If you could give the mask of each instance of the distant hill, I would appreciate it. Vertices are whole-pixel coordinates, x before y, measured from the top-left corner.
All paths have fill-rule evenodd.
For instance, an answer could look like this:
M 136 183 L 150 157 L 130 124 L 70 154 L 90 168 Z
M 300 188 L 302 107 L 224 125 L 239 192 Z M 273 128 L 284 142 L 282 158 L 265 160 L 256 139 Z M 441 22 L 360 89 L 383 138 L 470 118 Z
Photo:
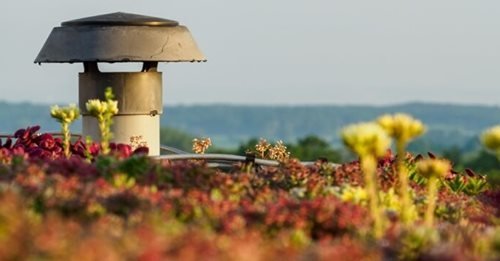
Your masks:
M 264 137 L 268 139 L 282 139 L 286 141 L 294 141 L 299 138 L 312 134 L 319 136 L 334 144 L 338 144 L 339 130 L 344 126 L 351 123 L 371 120 L 385 113 L 403 112 L 408 113 L 421 120 L 430 127 L 425 137 L 414 143 L 413 147 L 418 150 L 437 150 L 455 145 L 461 148 L 470 149 L 477 147 L 477 135 L 487 127 L 500 123 L 500 107 L 421 103 L 409 103 L 400 105 L 382 106 L 249 106 L 227 105 L 205 105 L 165 107 L 161 120 L 163 125 L 182 130 L 198 136 L 209 136 L 220 146 L 235 146 L 239 143 L 252 137 Z M 49 105 L 37 105 L 26 103 L 12 103 L 0 102 L 0 133 L 10 133 L 19 128 L 37 124 L 42 126 L 44 130 L 55 130 L 59 128 L 56 122 L 49 117 Z M 80 130 L 80 122 L 73 129 Z
M 430 127 L 424 139 L 419 140 L 413 144 L 414 149 L 423 150 L 431 149 L 436 150 L 454 145 L 461 147 L 474 148 L 477 144 L 477 135 L 486 128 L 492 125 L 500 123 L 500 108 L 489 106 L 472 106 L 443 104 L 409 103 L 400 105 L 386 106 L 235 106 L 223 105 L 166 107 L 162 119 L 162 124 L 188 131 L 196 134 L 209 136 L 224 143 L 230 144 L 252 137 L 262 137 L 292 141 L 310 134 L 318 135 L 334 144 L 339 142 L 339 132 L 342 127 L 348 124 L 361 121 L 369 121 L 385 113 L 403 112 L 408 113 L 421 120 Z
M 12 134 L 15 130 L 29 126 L 38 125 L 42 126 L 42 130 L 49 131 L 59 130 L 59 126 L 57 122 L 50 117 L 50 106 L 48 105 L 27 103 L 9 103 L 0 101 L 0 134 Z M 80 122 L 72 128 L 75 129 L 81 129 L 81 124 Z

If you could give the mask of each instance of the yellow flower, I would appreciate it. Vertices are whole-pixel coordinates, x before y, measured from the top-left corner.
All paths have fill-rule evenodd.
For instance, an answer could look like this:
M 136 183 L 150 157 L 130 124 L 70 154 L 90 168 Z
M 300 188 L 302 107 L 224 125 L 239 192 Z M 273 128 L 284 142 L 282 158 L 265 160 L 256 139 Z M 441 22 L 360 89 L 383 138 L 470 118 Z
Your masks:
M 401 113 L 398 113 L 393 115 L 386 114 L 377 119 L 377 123 L 392 137 L 403 142 L 407 142 L 414 138 L 419 136 L 425 132 L 425 127 L 422 122 L 416 119 L 409 115 Z
M 106 111 L 111 114 L 114 115 L 118 113 L 118 101 L 114 100 L 110 100 L 106 101 Z
M 484 146 L 489 149 L 495 151 L 499 151 L 500 149 L 500 125 L 497 125 L 484 131 L 481 136 L 481 141 Z
M 97 119 L 99 128 L 101 133 L 101 145 L 103 154 L 109 154 L 109 141 L 112 136 L 111 130 L 112 120 L 113 116 L 118 113 L 118 103 L 114 98 L 111 87 L 107 87 L 105 90 L 105 102 L 97 99 L 91 99 L 86 102 L 86 108 L 89 114 Z
M 93 116 L 97 117 L 99 116 L 110 115 L 114 115 L 118 113 L 118 102 L 114 100 L 100 101 L 102 100 L 95 99 L 91 99 L 87 101 L 86 106 L 87 111 Z
M 64 152 L 67 157 L 71 156 L 69 148 L 70 144 L 70 134 L 69 125 L 74 121 L 79 118 L 80 114 L 78 109 L 75 104 L 71 104 L 66 107 L 60 107 L 56 105 L 51 107 L 50 113 L 51 117 L 55 118 L 61 125 L 61 132 L 63 135 L 63 140 Z
M 112 183 L 114 187 L 119 188 L 129 189 L 133 187 L 135 184 L 135 179 L 132 177 L 128 177 L 126 174 L 118 173 L 114 175 L 113 176 Z
M 340 194 L 340 198 L 344 201 L 350 202 L 356 204 L 365 204 L 368 200 L 368 194 L 365 188 L 355 186 L 355 187 L 350 186 L 346 186 L 342 189 L 342 193 Z
M 450 171 L 451 167 L 450 162 L 446 160 L 442 159 L 427 159 L 417 162 L 417 170 L 419 174 L 427 178 L 434 177 L 443 177 Z
M 57 114 L 60 109 L 61 108 L 57 105 L 53 105 L 55 106 L 52 106 L 50 112 L 51 116 L 53 116 L 53 117 Z
M 103 102 L 97 99 L 91 99 L 86 102 L 86 108 L 89 113 L 94 116 L 102 115 L 106 110 L 106 108 L 104 104 L 103 106 Z
M 68 123 L 68 124 L 79 118 L 80 114 L 79 115 L 79 110 L 76 106 L 75 104 L 71 104 L 67 107 L 59 107 L 58 105 L 52 106 L 50 111 L 51 117 L 55 118 L 58 122 L 63 123 Z
M 369 122 L 371 123 L 361 123 L 350 125 L 343 129 L 341 134 L 344 144 L 347 146 L 361 157 L 367 156 L 371 156 L 378 157 L 384 155 L 389 147 L 391 143 L 391 141 L 387 134 L 382 127 L 375 123 Z

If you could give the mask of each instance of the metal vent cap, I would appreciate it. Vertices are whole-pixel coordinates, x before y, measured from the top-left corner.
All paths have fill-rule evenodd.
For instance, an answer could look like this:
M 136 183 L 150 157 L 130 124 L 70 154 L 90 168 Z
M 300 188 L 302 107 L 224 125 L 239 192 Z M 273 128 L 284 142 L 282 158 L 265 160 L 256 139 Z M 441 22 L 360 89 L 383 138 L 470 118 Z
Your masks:
M 134 14 L 119 12 L 115 12 L 117 13 L 113 13 L 72 20 L 61 23 L 62 26 L 167 26 L 165 27 L 174 26 L 178 26 L 179 24 L 177 21 L 154 17 Z
M 197 46 L 187 27 L 181 25 L 176 21 L 160 18 L 119 12 L 62 22 L 61 26 L 53 29 L 37 57 L 34 63 L 64 63 L 87 62 L 202 62 L 207 60 Z

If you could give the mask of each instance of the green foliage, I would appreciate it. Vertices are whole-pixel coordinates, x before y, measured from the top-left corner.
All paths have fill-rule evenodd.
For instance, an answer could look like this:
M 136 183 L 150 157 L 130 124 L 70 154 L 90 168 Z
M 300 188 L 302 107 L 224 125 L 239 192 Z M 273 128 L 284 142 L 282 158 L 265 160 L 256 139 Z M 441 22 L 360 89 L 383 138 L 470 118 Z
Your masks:
M 191 151 L 192 146 L 192 142 L 195 137 L 195 136 L 189 133 L 170 127 L 162 127 L 160 130 L 160 143 L 164 145 L 170 146 L 176 148 L 186 151 Z
M 152 163 L 151 165 L 150 160 L 151 162 L 150 158 L 143 156 L 134 156 L 126 159 L 118 163 L 117 169 L 119 172 L 126 173 L 128 178 L 135 178 L 146 175 L 149 170 L 151 170 Z
M 454 164 L 456 168 L 457 164 L 461 164 L 463 160 L 463 151 L 457 145 L 453 145 L 452 147 L 446 148 L 442 151 L 442 156 L 447 159 L 451 162 L 454 163 Z
M 427 183 L 427 179 L 419 174 L 417 171 L 416 164 L 407 160 L 405 163 L 406 167 L 408 171 L 408 176 L 411 181 L 416 183 L 417 184 L 422 186 L 426 184 Z
M 489 186 L 488 182 L 487 182 L 486 178 L 482 177 L 473 177 L 468 179 L 468 181 L 465 186 L 464 191 L 467 195 L 474 196 L 479 194 L 487 190 Z
M 415 230 L 409 230 L 407 234 L 402 237 L 401 245 L 401 249 L 399 250 L 398 257 L 399 260 L 416 260 L 421 253 L 425 251 L 425 249 L 430 247 L 433 242 L 434 244 L 437 240 L 437 233 L 431 229 L 425 228 L 418 228 Z
M 494 187 L 500 187 L 500 170 L 498 169 L 496 170 L 492 170 L 485 172 L 482 173 L 485 174 L 485 175 L 487 179 L 489 184 Z
M 496 187 L 500 186 L 500 162 L 495 155 L 490 153 L 485 150 L 481 150 L 471 157 L 460 162 L 458 164 L 465 166 L 465 167 L 473 169 L 478 172 L 484 174 L 491 185 Z
M 491 170 L 498 169 L 496 170 L 500 169 L 500 162 L 495 155 L 490 153 L 485 150 L 480 150 L 479 153 L 469 160 L 464 162 L 464 165 L 479 172 L 485 172 Z
M 303 138 L 299 139 L 296 144 L 290 144 L 288 147 L 292 157 L 298 158 L 304 161 L 314 161 L 322 158 L 326 159 L 331 162 L 341 162 L 342 158 L 340 152 L 334 149 L 324 140 L 317 136 L 310 135 Z
M 258 138 L 252 138 L 239 145 L 235 152 L 235 154 L 241 155 L 245 155 L 246 152 L 250 150 L 253 150 L 257 144 L 258 144 L 259 140 Z
M 99 156 L 95 158 L 95 165 L 97 170 L 105 177 L 109 179 L 111 176 L 111 171 L 114 166 L 115 162 L 116 164 L 116 159 L 113 157 L 108 157 L 100 155 Z
M 450 189 L 452 191 L 456 193 L 460 193 L 463 192 L 466 186 L 466 184 L 464 181 L 464 177 L 459 175 L 456 175 L 456 176 L 449 180 L 445 183 Z

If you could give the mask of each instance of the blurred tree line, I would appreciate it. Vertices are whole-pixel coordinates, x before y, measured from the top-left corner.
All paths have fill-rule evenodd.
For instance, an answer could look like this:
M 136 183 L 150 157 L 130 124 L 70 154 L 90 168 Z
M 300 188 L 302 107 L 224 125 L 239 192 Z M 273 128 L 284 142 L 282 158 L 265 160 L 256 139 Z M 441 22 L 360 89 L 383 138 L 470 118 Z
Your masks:
M 293 158 L 297 158 L 303 161 L 315 161 L 319 159 L 325 159 L 331 162 L 337 163 L 342 161 L 342 152 L 333 148 L 329 143 L 322 139 L 314 135 L 310 135 L 300 139 L 295 143 L 286 143 L 287 148 Z M 256 148 L 254 147 L 260 140 L 256 138 L 253 138 L 242 144 L 234 151 L 231 153 L 242 155 L 244 155 L 247 150 Z
M 334 149 L 328 142 L 314 135 L 310 135 L 300 139 L 295 143 L 287 143 L 285 144 L 293 157 L 298 158 L 304 161 L 314 161 L 320 159 L 326 159 L 331 162 L 342 162 L 342 154 L 341 150 Z M 173 128 L 163 127 L 160 132 L 160 143 L 186 151 L 191 153 L 192 145 L 192 141 L 196 136 Z M 217 147 L 217 143 L 206 152 L 212 153 L 220 153 L 240 155 L 244 155 L 249 150 L 254 149 L 259 140 L 258 138 L 252 138 L 241 144 L 235 149 L 230 149 Z
M 474 169 L 474 171 L 487 176 L 490 181 L 496 184 L 500 184 L 500 163 L 494 155 L 481 148 L 478 138 L 473 138 L 463 146 L 454 145 L 449 147 L 442 147 L 438 151 L 429 149 L 432 147 L 428 140 L 417 140 L 410 145 L 410 151 L 416 154 L 425 154 L 428 152 L 432 152 L 451 161 L 455 170 L 462 171 L 466 168 Z M 297 158 L 303 161 L 314 161 L 320 159 L 326 159 L 331 162 L 339 163 L 355 159 L 354 157 L 341 147 L 337 148 L 334 147 L 323 138 L 313 135 L 308 135 L 299 139 L 295 142 L 289 142 L 285 144 L 292 157 Z M 160 134 L 162 144 L 181 149 L 187 152 L 192 152 L 192 141 L 196 136 L 188 133 L 184 131 L 168 127 L 162 127 Z M 237 148 L 231 149 L 220 147 L 216 144 L 207 151 L 209 153 L 219 153 L 239 155 L 244 155 L 248 150 L 252 150 L 259 141 L 259 138 L 250 138 L 245 142 L 241 143 Z
M 466 168 L 469 168 L 482 175 L 486 175 L 491 184 L 500 185 L 500 162 L 496 156 L 482 148 L 472 152 L 465 151 L 457 146 L 454 146 L 449 148 L 444 149 L 441 156 L 450 160 L 453 164 L 454 169 L 458 171 L 462 171 Z

